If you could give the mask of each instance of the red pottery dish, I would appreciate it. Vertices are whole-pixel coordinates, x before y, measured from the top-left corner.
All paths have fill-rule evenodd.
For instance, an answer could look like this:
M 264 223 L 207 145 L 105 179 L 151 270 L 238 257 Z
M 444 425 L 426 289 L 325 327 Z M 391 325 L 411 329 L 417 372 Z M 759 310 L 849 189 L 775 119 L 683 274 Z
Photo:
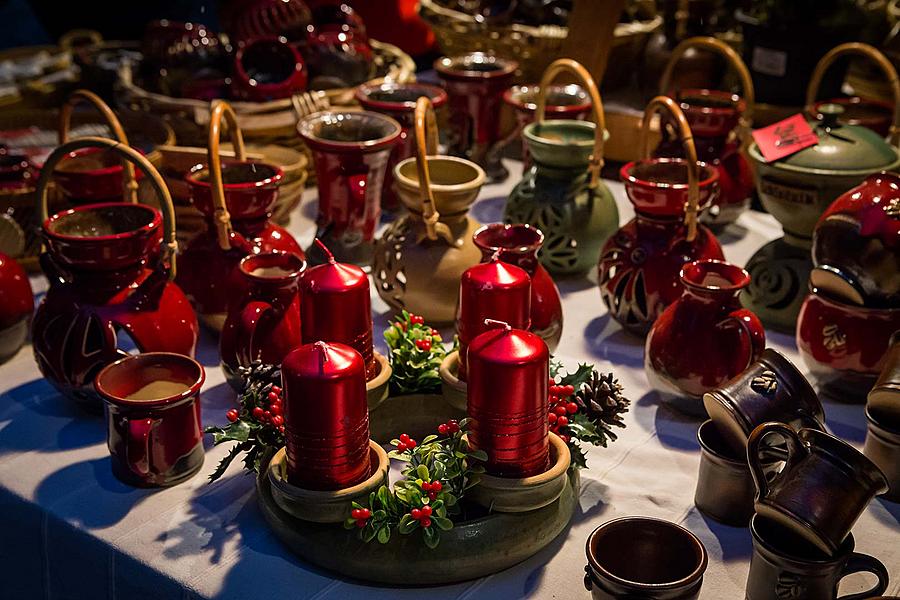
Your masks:
M 43 215 L 42 235 L 48 250 L 41 257 L 41 266 L 50 283 L 48 292 L 36 310 L 32 326 L 33 349 L 39 369 L 46 379 L 63 394 L 88 408 L 99 409 L 100 403 L 91 384 L 100 369 L 124 356 L 131 343 L 141 352 L 172 352 L 192 356 L 199 336 L 196 318 L 185 295 L 171 279 L 175 268 L 175 232 L 174 211 L 165 183 L 149 162 L 133 149 L 104 138 L 80 138 L 56 148 L 45 163 L 37 186 L 38 214 Z M 145 171 L 158 197 L 162 209 L 122 202 L 84 205 L 47 217 L 47 186 L 53 175 L 54 168 L 69 152 L 87 147 L 111 148 Z
M 234 97 L 243 100 L 255 102 L 266 102 L 277 99 L 286 98 L 306 90 L 308 76 L 302 56 L 284 37 L 264 37 L 248 40 L 241 44 L 234 56 L 233 65 L 232 89 Z
M 868 308 L 843 302 L 828 297 L 819 290 L 813 288 L 801 307 L 796 330 L 796 339 L 799 352 L 817 384 L 820 391 L 838 398 L 864 401 L 867 393 L 877 379 L 884 365 L 892 334 L 900 329 L 900 307 L 884 308 Z
M 765 348 L 765 331 L 757 316 L 740 305 L 739 294 L 750 282 L 750 275 L 738 266 L 718 260 L 699 260 L 684 265 L 680 275 L 684 290 L 682 297 L 666 308 L 653 324 L 645 344 L 645 372 L 653 388 L 680 410 L 693 415 L 706 416 L 702 396 L 740 374 L 757 359 Z
M 54 175 L 54 181 L 68 198 L 73 202 L 82 203 L 113 201 L 122 199 L 124 186 L 123 169 L 120 158 L 113 153 L 101 148 L 85 148 L 70 153 L 60 164 Z M 138 181 L 143 178 L 143 173 L 136 169 L 135 177 Z
M 32 289 L 27 275 L 20 265 L 13 259 L 0 252 L 0 364 L 12 358 L 24 344 L 27 338 L 29 321 L 34 309 L 34 299 Z
M 416 101 L 419 97 L 427 96 L 436 110 L 447 103 L 447 94 L 442 88 L 426 84 L 416 83 L 383 82 L 375 84 L 363 84 L 356 89 L 355 98 L 365 110 L 385 114 L 395 119 L 402 126 L 399 139 L 392 153 L 385 173 L 381 205 L 383 209 L 392 210 L 400 208 L 400 202 L 394 189 L 394 168 L 401 161 L 415 156 L 415 137 L 409 133 L 414 126 L 414 116 Z
M 563 310 L 559 291 L 553 279 L 537 258 L 544 241 L 544 234 L 538 229 L 526 224 L 490 224 L 482 227 L 474 233 L 473 239 L 476 246 L 482 251 L 482 262 L 489 261 L 497 251 L 501 260 L 524 269 L 531 278 L 530 325 L 529 330 L 538 335 L 546 342 L 552 354 L 560 340 L 563 328 Z
M 839 121 L 845 124 L 865 127 L 875 132 L 882 137 L 888 137 L 893 119 L 894 107 L 891 102 L 876 99 L 853 96 L 845 98 L 835 98 L 816 102 L 809 113 L 812 118 L 818 121 L 824 120 L 824 116 L 819 108 L 826 104 L 835 104 L 840 106 L 844 109 Z
M 402 131 L 401 125 L 392 118 L 370 111 L 348 112 L 325 111 L 307 116 L 298 123 L 299 134 L 312 150 L 315 163 L 318 194 L 318 235 L 341 261 L 359 264 L 370 264 L 372 256 L 375 232 L 380 219 L 382 184 L 391 153 Z
M 239 367 L 248 367 L 255 361 L 279 365 L 287 354 L 301 343 L 299 279 L 306 266 L 305 261 L 297 255 L 283 252 L 268 252 L 246 256 L 239 264 L 236 275 L 241 281 L 231 286 L 233 296 L 229 305 L 229 310 L 220 338 L 220 352 L 222 368 L 229 383 L 236 391 L 242 389 L 243 383 L 238 371 Z
M 200 396 L 200 389 L 205 379 L 204 367 L 189 357 L 172 353 L 153 352 L 125 357 L 107 366 L 96 375 L 95 388 L 105 402 L 107 426 L 107 444 L 110 452 L 113 475 L 127 484 L 139 487 L 157 487 L 174 485 L 184 481 L 198 472 L 204 461 Z

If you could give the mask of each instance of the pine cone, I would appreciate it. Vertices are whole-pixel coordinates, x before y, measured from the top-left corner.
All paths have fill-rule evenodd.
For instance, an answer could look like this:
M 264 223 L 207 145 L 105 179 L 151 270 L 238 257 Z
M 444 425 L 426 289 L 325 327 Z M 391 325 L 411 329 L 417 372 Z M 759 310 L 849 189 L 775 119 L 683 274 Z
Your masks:
M 625 428 L 623 414 L 628 411 L 630 400 L 622 395 L 623 388 L 610 372 L 605 374 L 592 371 L 587 381 L 575 391 L 575 401 L 579 408 L 589 420 L 594 422 L 599 436 L 613 440 L 618 437 L 612 432 L 611 427 Z

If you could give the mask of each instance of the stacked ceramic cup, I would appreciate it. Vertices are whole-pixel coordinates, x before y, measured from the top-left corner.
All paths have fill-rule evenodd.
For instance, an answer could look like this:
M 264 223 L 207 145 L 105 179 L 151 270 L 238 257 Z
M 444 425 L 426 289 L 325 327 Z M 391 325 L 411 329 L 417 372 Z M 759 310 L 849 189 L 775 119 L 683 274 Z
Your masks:
M 868 395 L 866 410 L 867 424 L 867 435 L 863 453 L 882 470 L 888 481 L 891 490 L 882 497 L 893 502 L 900 502 L 900 330 L 892 336 L 891 347 L 886 357 L 885 365 L 877 382 Z

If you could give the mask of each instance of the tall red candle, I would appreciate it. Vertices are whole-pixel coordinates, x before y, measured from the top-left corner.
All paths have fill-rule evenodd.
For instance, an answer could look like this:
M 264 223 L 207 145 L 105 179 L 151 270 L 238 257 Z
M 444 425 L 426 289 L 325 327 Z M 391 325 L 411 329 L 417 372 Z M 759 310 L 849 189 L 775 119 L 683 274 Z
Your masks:
M 365 369 L 363 359 L 357 351 L 344 344 L 318 341 L 295 348 L 282 362 L 286 450 L 289 482 L 302 488 L 316 490 L 333 490 L 349 487 L 363 481 L 370 473 L 369 435 Z
M 477 336 L 488 329 L 484 322 L 486 318 L 505 322 L 513 327 L 527 330 L 530 326 L 531 292 L 530 276 L 520 267 L 502 262 L 496 254 L 489 262 L 473 266 L 466 270 L 461 277 L 457 328 L 459 339 L 459 377 L 462 381 L 467 379 L 466 359 L 468 346 Z
M 472 446 L 487 453 L 486 471 L 492 475 L 508 477 L 525 477 L 542 473 L 548 467 L 549 455 L 548 396 L 549 352 L 545 342 L 538 336 L 528 331 L 512 328 L 507 324 L 488 320 L 492 328 L 476 337 L 468 348 L 468 384 L 467 411 L 471 421 L 469 427 L 469 441 Z
M 304 344 L 320 341 L 337 342 L 349 345 L 358 351 L 364 359 L 367 381 L 375 376 L 377 367 L 374 356 L 369 282 L 364 270 L 354 265 L 336 262 L 334 257 L 320 241 L 316 241 L 327 256 L 328 262 L 308 269 L 300 279 L 301 301 L 301 337 Z

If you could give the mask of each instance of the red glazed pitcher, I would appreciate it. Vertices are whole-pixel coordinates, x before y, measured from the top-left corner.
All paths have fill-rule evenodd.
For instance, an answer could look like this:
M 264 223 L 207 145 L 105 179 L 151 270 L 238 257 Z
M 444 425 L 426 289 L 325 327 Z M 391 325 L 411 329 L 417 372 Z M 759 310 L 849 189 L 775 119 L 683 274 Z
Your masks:
M 242 135 L 234 112 L 230 105 L 222 101 L 215 101 L 211 111 L 208 150 L 208 167 L 197 166 L 185 177 L 191 191 L 191 202 L 206 218 L 208 225 L 207 231 L 199 234 L 188 243 L 182 258 L 183 268 L 179 274 L 178 282 L 193 303 L 201 321 L 215 331 L 221 331 L 225 321 L 232 273 L 244 256 L 263 252 L 278 251 L 294 253 L 303 258 L 304 253 L 289 232 L 269 220 L 283 172 L 278 166 L 246 159 Z M 221 123 L 223 118 L 228 122 L 237 160 L 221 162 L 219 155 Z
M 655 111 L 668 110 L 679 125 L 685 152 L 688 158 L 647 158 L 626 164 L 620 172 L 629 199 L 635 207 L 635 218 L 612 235 L 603 248 L 599 264 L 599 283 L 601 295 L 612 317 L 628 330 L 643 336 L 666 307 L 681 296 L 683 289 L 679 274 L 684 263 L 702 259 L 724 259 L 720 243 L 708 228 L 698 223 L 698 213 L 713 202 L 718 193 L 718 170 L 697 160 L 690 129 L 682 111 L 672 99 L 664 96 L 656 96 L 648 105 L 644 113 L 642 138 L 643 154 L 648 157 L 648 138 L 649 124 Z
M 57 148 L 46 160 L 37 186 L 38 212 L 43 220 L 42 234 L 48 250 L 41 257 L 41 266 L 50 283 L 49 290 L 35 313 L 32 330 L 34 355 L 42 373 L 63 395 L 98 410 L 100 404 L 92 386 L 93 378 L 102 367 L 124 356 L 128 337 L 140 352 L 161 351 L 193 356 L 198 334 L 197 320 L 184 293 L 174 282 L 176 249 L 174 211 L 169 193 L 159 173 L 145 158 L 131 148 L 108 139 L 88 137 L 72 141 Z M 148 206 L 122 202 L 84 205 L 47 216 L 48 185 L 56 165 L 71 152 L 84 148 L 97 148 L 116 152 L 144 171 L 157 195 L 162 211 Z
M 750 311 L 741 307 L 738 294 L 750 283 L 750 275 L 740 267 L 718 260 L 699 260 L 684 265 L 680 277 L 685 290 L 681 298 L 666 308 L 653 325 L 645 343 L 645 371 L 652 386 L 676 407 L 689 414 L 706 417 L 702 396 L 741 373 L 760 356 L 765 347 L 765 332 L 759 319 Z
M 12 358 L 24 344 L 27 338 L 29 321 L 32 315 L 34 307 L 34 299 L 29 279 L 23 268 L 13 259 L 0 252 L 0 364 Z
M 242 380 L 238 372 L 238 367 L 247 367 L 256 360 L 268 364 L 280 364 L 287 354 L 301 343 L 299 279 L 306 266 L 306 262 L 297 255 L 280 252 L 268 252 L 245 257 L 240 263 L 235 276 L 241 280 L 230 288 L 236 294 L 229 306 L 229 312 L 220 336 L 221 364 L 227 380 L 234 389 L 239 391 L 242 387 Z

